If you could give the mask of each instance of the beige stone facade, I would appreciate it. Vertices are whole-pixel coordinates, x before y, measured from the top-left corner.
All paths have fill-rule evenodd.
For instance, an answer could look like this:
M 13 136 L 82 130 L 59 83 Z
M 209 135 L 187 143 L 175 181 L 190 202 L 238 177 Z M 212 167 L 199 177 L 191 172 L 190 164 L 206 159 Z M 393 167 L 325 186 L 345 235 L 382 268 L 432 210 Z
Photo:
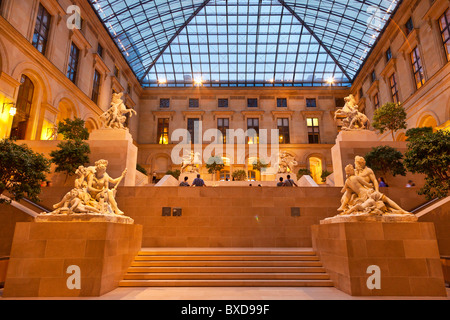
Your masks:
M 170 138 L 175 129 L 187 129 L 190 118 L 202 120 L 202 132 L 219 126 L 218 119 L 225 119 L 229 129 L 248 129 L 247 119 L 257 119 L 260 129 L 277 129 L 279 120 L 288 122 L 289 143 L 280 145 L 280 149 L 291 152 L 298 163 L 295 170 L 306 168 L 311 170 L 316 181 L 320 181 L 320 173 L 324 170 L 332 171 L 331 150 L 339 130 L 333 115 L 342 98 L 352 92 L 371 119 L 375 108 L 374 96 L 378 95 L 379 105 L 392 101 L 391 78 L 395 73 L 399 101 L 407 108 L 409 128 L 428 125 L 438 128 L 448 128 L 450 116 L 450 58 L 442 40 L 440 19 L 449 7 L 449 0 L 425 1 L 403 1 L 386 30 L 375 46 L 351 88 L 328 87 L 306 88 L 284 87 L 262 88 L 159 88 L 143 89 L 108 33 L 87 1 L 30 0 L 26 1 L 2 0 L 0 11 L 0 138 L 10 137 L 14 119 L 9 112 L 13 103 L 17 104 L 24 75 L 28 77 L 33 86 L 32 95 L 29 99 L 29 117 L 23 128 L 23 140 L 49 140 L 58 121 L 68 117 L 82 117 L 91 131 L 100 127 L 99 117 L 109 106 L 113 92 L 125 92 L 125 104 L 139 113 L 129 121 L 130 131 L 138 148 L 138 163 L 160 179 L 168 170 L 180 169 L 171 159 L 171 151 L 177 143 Z M 45 50 L 42 54 L 32 43 L 40 6 L 44 7 L 52 17 Z M 227 166 L 222 174 L 217 174 L 217 179 L 224 178 L 235 170 L 244 169 L 250 179 L 261 180 L 259 174 L 250 168 L 253 161 L 246 145 L 245 164 Z M 70 30 L 67 26 L 71 13 L 68 9 L 73 3 L 81 7 L 82 28 Z M 419 87 L 415 81 L 411 55 L 414 50 L 419 53 L 424 79 Z M 68 76 L 72 44 L 80 50 L 73 82 Z M 315 130 L 318 144 L 309 142 L 307 119 L 317 119 Z M 167 137 L 161 140 L 158 125 L 159 119 L 166 119 Z M 97 72 L 99 77 L 98 100 L 95 96 L 94 79 Z M 414 28 L 407 34 L 404 26 L 411 17 Z M 248 108 L 248 99 L 257 99 L 257 107 Z M 198 99 L 198 107 L 190 108 L 189 99 Z M 404 131 L 396 132 L 396 140 L 405 140 Z M 227 99 L 229 107 L 219 107 L 220 99 Z M 316 107 L 307 107 L 307 99 L 315 99 Z M 278 99 L 285 99 L 286 106 L 278 107 Z M 207 179 L 211 179 L 203 165 L 201 172 Z M 390 140 L 390 133 L 385 133 L 379 139 Z M 387 62 L 386 53 L 390 49 L 392 58 Z M 162 99 L 170 104 L 161 109 Z M 225 151 L 220 156 L 227 158 Z

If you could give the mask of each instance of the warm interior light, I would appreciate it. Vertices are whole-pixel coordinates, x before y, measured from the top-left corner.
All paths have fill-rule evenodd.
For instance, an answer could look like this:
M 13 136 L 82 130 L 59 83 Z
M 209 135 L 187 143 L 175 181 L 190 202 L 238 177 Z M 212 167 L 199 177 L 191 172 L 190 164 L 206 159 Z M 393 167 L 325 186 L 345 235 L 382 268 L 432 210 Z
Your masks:
M 9 113 L 11 116 L 15 116 L 17 112 L 17 108 L 13 106 L 13 107 L 10 108 Z

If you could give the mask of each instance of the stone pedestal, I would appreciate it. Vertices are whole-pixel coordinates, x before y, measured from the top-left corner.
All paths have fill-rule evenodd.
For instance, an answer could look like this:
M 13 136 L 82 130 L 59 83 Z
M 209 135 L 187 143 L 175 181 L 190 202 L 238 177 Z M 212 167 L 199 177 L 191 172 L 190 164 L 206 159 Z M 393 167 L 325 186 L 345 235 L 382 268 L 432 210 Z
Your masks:
M 137 147 L 133 144 L 133 140 L 131 135 L 128 130 L 118 129 L 101 129 L 92 131 L 88 142 L 91 149 L 91 155 L 90 157 L 94 162 L 102 158 L 109 161 L 107 173 L 113 178 L 119 177 L 126 168 L 128 170 L 127 174 L 121 185 L 126 186 L 135 186 L 136 182 Z M 94 166 L 94 163 L 89 164 Z
M 337 137 L 335 146 L 332 147 L 331 151 L 332 155 L 333 169 L 334 185 L 338 187 L 343 187 L 345 180 L 345 166 L 354 163 L 355 155 L 364 156 L 355 151 L 356 148 L 366 147 L 369 146 L 378 140 L 376 133 L 372 131 L 364 130 L 359 131 L 341 131 Z
M 79 297 L 100 296 L 116 288 L 131 263 L 141 248 L 142 236 L 142 226 L 138 225 L 107 222 L 31 222 L 29 223 L 17 223 L 15 231 L 3 297 Z M 69 289 L 68 285 L 71 281 L 70 277 L 75 274 L 68 268 L 72 266 L 79 267 L 80 289 Z
M 313 246 L 320 258 L 327 272 L 333 280 L 335 287 L 353 296 L 446 296 L 446 292 L 434 225 L 430 223 L 407 222 L 399 223 L 373 222 L 349 222 L 345 223 L 329 223 L 312 226 L 312 236 Z M 380 267 L 380 289 L 370 289 L 367 284 L 370 277 L 375 274 L 368 268 L 372 266 Z

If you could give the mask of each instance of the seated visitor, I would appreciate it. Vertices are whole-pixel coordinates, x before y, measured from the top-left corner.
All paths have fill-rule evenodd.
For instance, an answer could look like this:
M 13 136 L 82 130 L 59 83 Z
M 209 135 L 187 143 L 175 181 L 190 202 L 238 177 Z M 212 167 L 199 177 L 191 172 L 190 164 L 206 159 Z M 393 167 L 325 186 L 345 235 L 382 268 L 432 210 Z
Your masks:
M 378 179 L 379 183 L 379 187 L 388 187 L 388 186 L 384 180 L 384 179 L 385 178 L 381 177 Z
M 287 187 L 298 187 L 298 185 L 293 181 L 295 180 L 291 179 L 290 175 L 288 175 L 286 181 L 285 179 L 284 186 Z
M 182 187 L 188 187 L 190 186 L 188 182 L 187 182 L 189 178 L 187 177 L 185 177 L 183 182 L 181 182 L 179 186 Z
M 206 186 L 203 179 L 200 178 L 200 174 L 198 174 L 196 179 L 193 182 L 192 186 L 195 187 L 202 187 Z
M 280 177 L 279 180 L 278 184 L 277 182 L 277 187 L 283 187 L 284 186 L 283 177 Z

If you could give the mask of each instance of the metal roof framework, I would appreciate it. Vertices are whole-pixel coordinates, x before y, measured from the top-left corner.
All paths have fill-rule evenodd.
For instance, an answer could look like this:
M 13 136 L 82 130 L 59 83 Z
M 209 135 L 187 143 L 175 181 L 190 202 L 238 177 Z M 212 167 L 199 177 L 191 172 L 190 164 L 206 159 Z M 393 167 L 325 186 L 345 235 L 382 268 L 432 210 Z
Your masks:
M 199 84 L 212 87 L 299 86 L 350 86 L 358 73 L 364 62 L 401 0 L 139 0 L 89 0 L 143 87 L 191 87 Z

